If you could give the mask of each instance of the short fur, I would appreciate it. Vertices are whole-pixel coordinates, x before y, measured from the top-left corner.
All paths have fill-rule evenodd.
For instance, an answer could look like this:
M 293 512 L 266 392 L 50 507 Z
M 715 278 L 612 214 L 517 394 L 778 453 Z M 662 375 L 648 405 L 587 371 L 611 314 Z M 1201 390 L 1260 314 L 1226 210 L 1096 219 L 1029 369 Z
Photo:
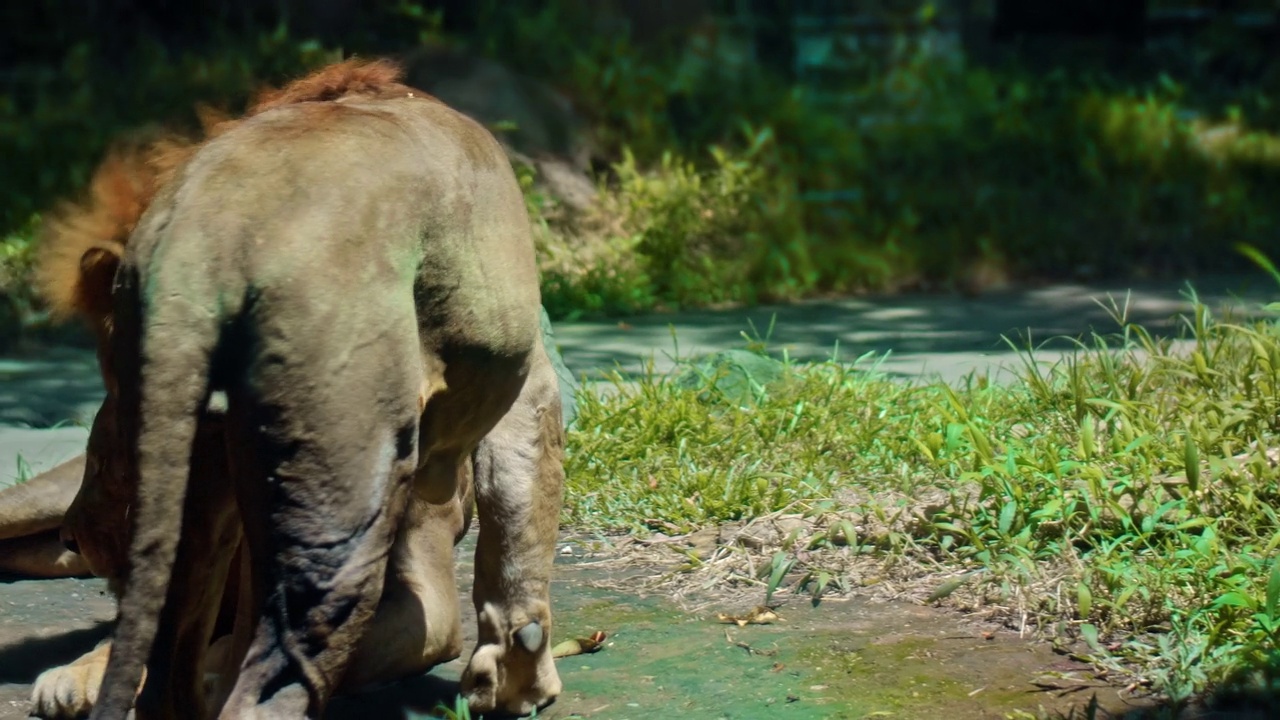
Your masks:
M 117 245 L 87 245 L 69 293 L 48 295 L 52 303 L 98 320 L 108 395 L 94 428 L 109 454 L 122 455 L 119 476 L 138 479 L 127 588 L 96 717 L 124 717 L 149 653 L 151 665 L 138 717 L 190 717 L 200 698 L 196 673 L 176 667 L 189 654 L 197 671 L 209 638 L 210 616 L 239 536 L 227 519 L 238 511 L 255 562 L 240 602 L 233 659 L 244 658 L 222 711 L 225 716 L 316 717 L 343 676 L 381 596 L 380 616 L 396 583 L 381 588 L 388 557 L 403 585 L 429 557 L 447 523 L 475 456 L 480 528 L 475 595 L 482 638 L 463 679 L 474 708 L 526 712 L 558 695 L 560 685 L 550 658 L 549 576 L 558 517 L 563 437 L 555 377 L 541 345 L 532 241 L 517 183 L 496 141 L 474 122 L 396 83 L 385 65 L 348 62 L 322 71 L 261 100 L 243 119 L 214 125 L 211 140 L 144 168 L 153 174 L 154 199 L 136 220 L 118 192 L 92 193 L 108 223 L 126 228 Z M 225 447 L 229 467 L 174 471 Z M 225 417 L 204 410 L 212 390 L 231 398 Z M 75 253 L 49 249 L 46 278 Z M 452 594 L 439 588 L 406 587 L 409 596 Z M 215 556 L 173 561 L 204 548 Z M 233 477 L 233 497 L 218 475 Z
M 99 458 L 82 454 L 19 485 L 0 491 L 0 572 L 26 578 L 81 577 L 94 574 L 107 579 L 109 589 L 117 596 L 127 558 L 128 530 L 124 511 L 102 503 L 103 485 L 126 486 L 129 479 L 107 476 Z M 415 554 L 393 551 L 407 556 L 407 561 L 398 562 L 370 628 L 339 688 L 339 693 L 392 681 L 454 659 L 461 653 L 460 613 L 455 588 L 452 547 L 466 532 L 472 498 L 470 475 L 461 478 L 456 502 L 428 508 L 431 520 L 397 544 L 419 548 Z M 96 702 L 111 645 L 108 640 L 71 663 L 42 672 L 33 685 L 31 715 L 59 720 L 85 717 Z M 229 647 L 238 598 L 239 576 L 232 562 L 213 635 L 224 654 Z M 195 455 L 202 466 L 226 467 L 221 450 L 215 446 Z M 213 649 L 205 659 L 205 676 L 229 671 Z M 64 514 L 75 497 L 74 511 L 64 525 Z M 84 551 L 82 555 L 63 546 L 73 542 Z
M 0 492 L 0 571 L 27 577 L 64 577 L 94 574 L 106 578 L 117 595 L 127 569 L 128 510 L 136 495 L 136 479 L 126 476 L 112 439 L 116 436 L 114 391 L 96 417 L 88 452 L 17 487 Z M 179 134 L 148 132 L 115 145 L 96 170 L 84 199 L 78 203 L 64 202 L 47 218 L 38 267 L 41 290 L 55 317 L 81 316 L 98 335 L 101 353 L 106 353 L 111 329 L 109 277 L 104 277 L 85 256 L 116 258 L 155 193 L 198 148 L 200 143 Z M 360 670 L 344 676 L 342 690 L 389 681 L 453 659 L 461 653 L 460 613 L 455 599 L 451 546 L 461 538 L 469 522 L 471 490 L 468 474 L 453 502 L 430 508 L 431 526 L 406 535 L 405 543 L 422 549 L 399 565 L 355 665 Z M 44 672 L 33 687 L 33 714 L 47 718 L 83 717 L 96 701 L 110 646 L 109 641 L 73 663 Z M 351 61 L 333 66 L 288 92 L 293 101 L 317 101 L 322 94 L 338 92 L 348 76 L 352 92 L 383 92 L 372 85 L 387 79 L 392 65 Z M 197 108 L 206 140 L 231 129 L 237 121 L 201 105 Z M 200 467 L 226 467 L 223 450 L 214 444 L 197 456 Z M 285 95 L 269 89 L 249 111 L 255 114 Z M 237 582 L 227 583 L 222 606 L 234 614 Z M 99 355 L 109 390 L 114 385 L 106 354 Z
M 80 316 L 92 322 L 103 322 L 110 314 L 110 293 L 83 285 L 81 262 L 87 250 L 100 249 L 119 255 L 155 194 L 204 142 L 230 130 L 245 119 L 284 105 L 329 101 L 355 97 L 380 98 L 404 96 L 415 91 L 399 83 L 403 71 L 388 60 L 365 61 L 354 58 L 331 65 L 279 89 L 263 89 L 241 119 L 234 119 L 205 106 L 198 108 L 204 139 L 198 140 L 176 133 L 144 133 L 110 149 L 95 171 L 83 201 L 60 203 L 45 219 L 36 269 L 35 287 L 56 319 Z M 434 100 L 420 91 L 416 96 Z
M 0 490 L 0 574 L 11 574 L 26 577 L 70 577 L 90 574 L 84 557 L 65 549 L 60 541 L 59 532 L 65 511 L 75 496 L 83 474 L 85 459 L 81 456 L 65 462 L 22 483 Z

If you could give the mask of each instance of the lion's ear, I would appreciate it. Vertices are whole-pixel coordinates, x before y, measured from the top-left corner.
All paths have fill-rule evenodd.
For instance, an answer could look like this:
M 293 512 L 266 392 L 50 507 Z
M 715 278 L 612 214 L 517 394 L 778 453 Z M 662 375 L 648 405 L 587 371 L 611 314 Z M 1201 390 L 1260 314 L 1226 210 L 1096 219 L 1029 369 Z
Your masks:
M 81 312 L 97 320 L 108 317 L 112 310 L 112 295 L 115 276 L 120 262 L 120 255 L 114 248 L 110 249 L 98 246 L 85 250 L 80 259 L 80 271 L 76 289 L 75 303 Z

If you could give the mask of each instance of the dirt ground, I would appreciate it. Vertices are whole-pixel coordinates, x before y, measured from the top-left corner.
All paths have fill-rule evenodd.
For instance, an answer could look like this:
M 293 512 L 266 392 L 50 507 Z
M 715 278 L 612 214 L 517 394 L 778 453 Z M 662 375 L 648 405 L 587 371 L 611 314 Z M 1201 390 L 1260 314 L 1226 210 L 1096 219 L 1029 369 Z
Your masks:
M 854 599 L 825 601 L 816 608 L 805 598 L 780 599 L 780 623 L 740 627 L 716 621 L 717 611 L 742 612 L 761 600 L 747 595 L 697 613 L 686 612 L 661 597 L 643 597 L 627 591 L 628 577 L 647 570 L 635 568 L 606 570 L 580 546 L 566 542 L 558 561 L 553 601 L 556 612 L 556 640 L 605 632 L 609 636 L 601 652 L 559 659 L 565 694 L 538 717 L 619 719 L 667 717 L 714 718 L 851 718 L 882 717 L 972 720 L 1009 717 L 1012 712 L 1067 712 L 1084 707 L 1095 694 L 1102 708 L 1119 713 L 1147 706 L 1093 676 L 1086 666 L 1054 652 L 1048 645 L 1019 639 L 1015 633 L 970 623 L 950 613 L 906 603 L 871 603 Z M 71 660 L 108 634 L 115 607 L 100 580 L 27 580 L 0 585 L 0 720 L 27 718 L 30 684 L 42 669 Z M 336 720 L 405 718 L 407 711 L 425 712 L 454 698 L 462 662 L 456 660 L 424 676 L 335 701 L 326 717 Z M 468 652 L 474 640 L 474 615 L 468 601 L 474 533 L 459 552 Z

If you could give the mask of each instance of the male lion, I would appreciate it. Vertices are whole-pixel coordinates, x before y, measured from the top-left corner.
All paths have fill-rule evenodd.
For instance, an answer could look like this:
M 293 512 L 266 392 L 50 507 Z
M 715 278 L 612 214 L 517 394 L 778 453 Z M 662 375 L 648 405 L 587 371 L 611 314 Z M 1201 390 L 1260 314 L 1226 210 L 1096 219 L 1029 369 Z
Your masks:
M 93 425 L 88 466 L 111 458 L 119 467 L 85 469 L 136 479 L 136 497 L 105 498 L 130 516 L 128 576 L 110 659 L 93 717 L 124 717 L 147 665 L 138 716 L 191 717 L 205 707 L 198 675 L 242 526 L 251 568 L 239 598 L 231 656 L 240 669 L 211 704 L 225 717 L 317 717 L 336 688 L 354 675 L 395 676 L 350 663 L 377 654 L 359 651 L 379 602 L 375 635 L 398 581 L 415 602 L 392 603 L 400 612 L 387 625 L 412 628 L 453 588 L 422 586 L 412 570 L 457 534 L 465 485 L 473 471 L 480 529 L 473 594 L 479 618 L 479 643 L 463 676 L 463 688 L 474 709 L 525 713 L 555 698 L 561 686 L 550 656 L 549 582 L 561 492 L 563 435 L 556 378 L 542 346 L 533 244 L 518 185 L 499 145 L 483 128 L 442 104 L 398 83 L 398 70 L 386 63 L 347 62 L 332 66 L 274 93 L 179 161 L 130 234 L 83 249 L 65 304 L 97 320 L 107 397 Z

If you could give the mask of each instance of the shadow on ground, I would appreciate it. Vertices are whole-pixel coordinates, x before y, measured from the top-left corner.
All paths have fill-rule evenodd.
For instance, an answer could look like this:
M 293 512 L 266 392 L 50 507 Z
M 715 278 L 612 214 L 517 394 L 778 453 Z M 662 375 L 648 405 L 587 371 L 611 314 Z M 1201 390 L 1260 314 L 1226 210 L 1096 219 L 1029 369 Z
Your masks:
M 0 358 L 0 426 L 16 427 L 49 428 L 72 421 L 89 424 L 103 395 L 102 385 L 94 350 L 71 346 L 29 348 L 24 352 Z
M 27 639 L 16 645 L 0 647 L 0 684 L 31 684 L 43 669 L 69 663 L 78 658 L 110 635 L 114 623 L 102 622 L 89 627 L 76 629 L 57 634 Z
M 620 321 L 556 322 L 555 339 L 571 372 L 593 379 L 616 367 L 635 372 L 651 357 L 658 371 L 670 370 L 672 353 L 685 357 L 744 346 L 743 333 L 766 335 L 772 322 L 771 347 L 799 360 L 828 360 L 838 348 L 840 359 L 850 361 L 867 352 L 893 353 L 881 366 L 882 371 L 901 376 L 937 375 L 949 380 L 1017 359 L 1000 336 L 1029 337 L 1036 345 L 1059 336 L 1078 336 L 1093 330 L 1112 334 L 1118 327 L 1098 301 L 1106 303 L 1109 295 L 1121 306 L 1129 295 L 1129 319 L 1157 333 L 1176 331 L 1172 318 L 1191 309 L 1180 283 L 1172 281 L 1124 286 L 1057 285 L 992 293 L 971 300 L 952 295 L 902 295 L 836 299 L 785 305 L 640 316 Z M 66 422 L 89 424 L 103 393 L 92 349 L 66 345 L 28 348 L 27 352 L 0 358 L 0 428 L 50 428 Z M 1209 277 L 1194 282 L 1200 297 L 1213 308 L 1255 308 L 1280 294 L 1271 281 L 1262 277 Z M 1046 344 L 1048 358 L 1070 345 L 1060 340 Z

